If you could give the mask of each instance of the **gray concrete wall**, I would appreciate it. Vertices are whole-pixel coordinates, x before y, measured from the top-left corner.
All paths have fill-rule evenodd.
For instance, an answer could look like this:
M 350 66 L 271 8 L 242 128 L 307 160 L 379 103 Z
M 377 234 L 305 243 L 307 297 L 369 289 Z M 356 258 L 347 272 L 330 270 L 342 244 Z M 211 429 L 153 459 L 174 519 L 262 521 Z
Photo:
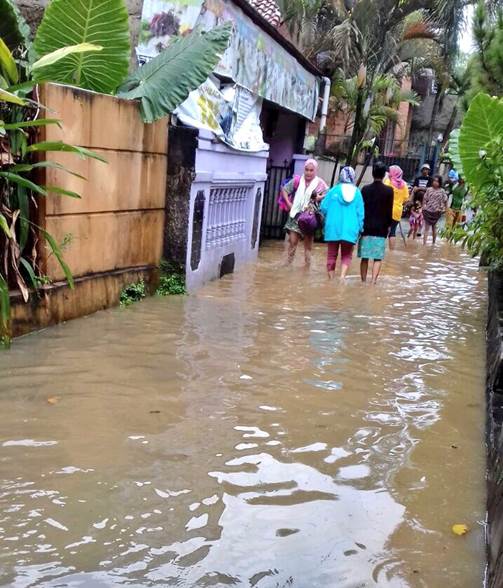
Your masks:
M 34 33 L 43 16 L 44 10 L 48 3 L 48 0 L 14 0 L 24 17 L 27 21 L 33 33 Z M 128 10 L 131 35 L 132 48 L 136 45 L 140 29 L 141 14 L 143 5 L 143 0 L 126 0 L 126 5 Z

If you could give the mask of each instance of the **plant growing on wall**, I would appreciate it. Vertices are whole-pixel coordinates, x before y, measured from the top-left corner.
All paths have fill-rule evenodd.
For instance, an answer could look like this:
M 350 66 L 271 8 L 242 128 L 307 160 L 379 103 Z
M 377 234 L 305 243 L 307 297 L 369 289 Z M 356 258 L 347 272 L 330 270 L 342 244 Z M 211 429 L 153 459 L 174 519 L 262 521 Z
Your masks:
M 503 100 L 481 93 L 474 98 L 464 119 L 459 134 L 459 156 L 465 178 L 472 194 L 470 205 L 477 210 L 474 221 L 466 228 L 456 227 L 449 235 L 451 240 L 463 243 L 473 255 L 482 255 L 492 267 L 501 269 L 503 265 Z M 454 158 L 458 157 L 454 143 Z

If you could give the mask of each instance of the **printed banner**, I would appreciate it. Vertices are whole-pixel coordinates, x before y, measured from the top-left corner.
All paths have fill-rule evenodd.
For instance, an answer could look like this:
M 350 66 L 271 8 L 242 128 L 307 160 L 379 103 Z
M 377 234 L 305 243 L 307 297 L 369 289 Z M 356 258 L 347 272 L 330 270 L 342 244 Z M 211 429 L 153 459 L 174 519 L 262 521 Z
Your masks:
M 232 148 L 243 151 L 256 152 L 265 150 L 269 147 L 264 143 L 260 123 L 261 99 L 242 88 L 231 86 L 221 90 L 209 79 L 196 90 L 191 93 L 185 102 L 176 109 L 174 114 L 185 124 L 196 128 L 210 130 L 221 140 Z
M 143 5 L 142 24 L 137 54 L 140 61 L 147 59 L 158 54 L 167 44 L 172 36 L 186 34 L 197 27 L 207 30 L 229 21 L 234 24 L 234 31 L 230 45 L 216 69 L 216 73 L 228 77 L 254 94 L 312 120 L 315 116 L 318 101 L 319 81 L 316 77 L 302 67 L 290 53 L 263 31 L 235 5 L 229 0 L 145 0 Z

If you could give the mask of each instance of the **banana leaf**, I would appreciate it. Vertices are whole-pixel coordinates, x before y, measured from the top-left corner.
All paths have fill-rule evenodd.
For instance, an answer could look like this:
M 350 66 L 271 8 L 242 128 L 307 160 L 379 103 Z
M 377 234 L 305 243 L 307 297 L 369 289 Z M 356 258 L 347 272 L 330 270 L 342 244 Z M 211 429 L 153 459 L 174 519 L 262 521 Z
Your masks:
M 159 119 L 173 111 L 177 107 L 187 98 L 190 92 L 196 89 L 202 84 L 217 65 L 227 47 L 232 29 L 230 25 L 225 25 L 213 29 L 206 33 L 194 31 L 185 37 L 177 38 L 157 56 L 131 74 L 118 90 L 118 96 L 127 99 L 141 99 L 140 109 L 143 120 L 149 123 Z
M 130 50 L 128 15 L 124 0 L 81 0 L 74 2 L 67 0 L 53 0 L 47 7 L 35 38 L 34 47 L 38 56 L 42 57 L 62 48 L 87 43 L 103 47 L 102 51 L 96 51 L 69 55 L 55 63 L 46 67 L 37 68 L 33 73 L 36 81 L 49 79 L 56 82 L 65 83 L 104 93 L 113 93 L 128 73 Z
M 501 139 L 503 135 L 503 101 L 480 92 L 473 100 L 464 118 L 459 137 L 459 152 L 466 180 L 472 186 L 477 189 L 492 181 L 494 171 L 481 164 L 484 152 L 490 143 Z

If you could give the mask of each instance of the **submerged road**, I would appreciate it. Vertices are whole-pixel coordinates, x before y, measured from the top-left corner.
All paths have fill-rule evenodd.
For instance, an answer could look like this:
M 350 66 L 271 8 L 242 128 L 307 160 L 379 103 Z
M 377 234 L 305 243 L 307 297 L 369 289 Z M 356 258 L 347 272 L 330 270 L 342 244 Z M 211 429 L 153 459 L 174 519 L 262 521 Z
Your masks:
M 281 268 L 282 244 L 265 243 L 258 263 L 186 297 L 148 299 L 130 308 L 109 310 L 16 340 L 11 351 L 0 356 L 0 585 L 19 587 L 175 586 L 179 587 L 338 588 L 384 587 L 471 588 L 482 586 L 484 567 L 484 369 L 485 277 L 469 257 L 445 243 L 425 250 L 417 243 L 389 254 L 378 286 L 361 286 L 355 261 L 347 284 L 326 283 L 323 246 L 317 246 L 311 271 Z M 469 533 L 460 537 L 451 531 L 453 523 L 468 524 Z

